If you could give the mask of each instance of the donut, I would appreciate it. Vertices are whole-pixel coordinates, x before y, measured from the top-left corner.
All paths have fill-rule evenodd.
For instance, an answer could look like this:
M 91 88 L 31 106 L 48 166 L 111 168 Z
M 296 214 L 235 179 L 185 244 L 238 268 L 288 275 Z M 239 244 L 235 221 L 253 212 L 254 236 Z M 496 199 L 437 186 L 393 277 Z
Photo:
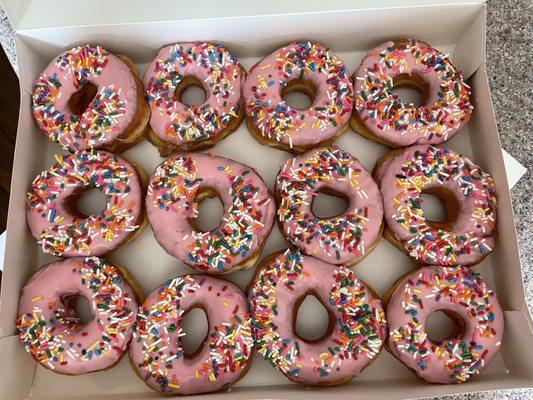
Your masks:
M 359 373 L 375 359 L 381 350 L 387 335 L 387 327 L 384 312 L 380 301 L 369 287 L 355 276 L 351 270 L 343 266 L 335 266 L 314 258 L 302 255 L 299 249 L 291 249 L 269 255 L 262 263 L 248 290 L 248 298 L 252 315 L 252 327 L 257 350 L 271 365 L 292 381 L 302 384 L 318 386 L 327 386 L 345 383 Z M 306 340 L 299 336 L 295 327 L 297 314 L 301 303 L 307 295 L 314 295 L 326 309 L 329 315 L 329 323 L 327 332 L 323 337 L 316 340 Z
M 150 122 L 151 129 L 147 138 L 157 147 L 161 156 L 165 157 L 177 151 L 207 149 L 237 129 L 244 116 L 244 110 L 241 97 L 241 88 L 245 78 L 245 71 L 236 58 L 222 46 L 216 44 L 199 42 L 172 44 L 161 49 L 154 60 L 147 67 L 143 80 L 149 105 L 152 111 Z M 186 104 L 181 101 L 181 93 L 190 86 L 200 87 L 205 95 L 205 102 L 199 105 Z
M 18 309 L 18 317 L 16 323 L 22 345 L 35 361 L 56 373 L 70 375 L 78 375 L 110 368 L 117 364 L 125 352 L 132 337 L 132 333 L 137 314 L 136 294 L 140 291 L 127 271 L 96 257 L 76 257 L 46 264 L 23 287 Z M 76 298 L 83 296 L 89 300 L 92 316 L 89 322 L 82 324 L 75 310 Z
M 345 65 L 338 57 L 320 44 L 300 41 L 291 43 L 277 50 L 252 67 L 245 81 L 243 92 L 246 108 L 246 120 L 249 131 L 259 143 L 294 153 L 301 153 L 318 146 L 330 143 L 346 131 L 353 105 L 353 87 Z M 281 96 L 294 91 L 306 93 L 312 100 L 311 107 L 301 110 L 289 106 Z
M 131 147 L 144 138 L 144 132 L 149 120 L 150 110 L 144 98 L 144 91 L 135 67 L 130 59 L 122 55 L 113 55 L 101 46 L 84 45 L 73 48 L 58 55 L 41 74 L 33 85 L 32 102 L 33 115 L 39 127 L 50 140 L 71 151 L 75 151 L 96 148 L 114 152 L 121 152 Z
M 489 364 L 500 348 L 504 325 L 503 314 L 494 291 L 484 282 L 480 275 L 463 266 L 449 267 L 425 266 L 403 277 L 392 289 L 386 310 L 390 333 L 387 345 L 390 352 L 412 371 L 427 382 L 436 383 L 463 383 L 475 375 L 480 374 Z M 457 334 L 440 342 L 431 341 L 425 330 L 425 323 L 429 315 L 438 310 L 443 311 L 454 321 Z
M 151 292 L 140 308 L 130 348 L 130 357 L 139 376 L 152 389 L 168 394 L 193 394 L 213 392 L 225 388 L 239 380 L 247 372 L 254 344 L 250 324 L 250 316 L 246 298 L 240 289 L 231 282 L 204 275 L 188 275 L 172 278 Z M 206 314 L 209 326 L 207 334 L 201 346 L 192 354 L 187 353 L 182 349 L 181 337 L 185 336 L 181 324 L 186 313 L 195 308 L 202 308 Z
M 36 239 L 44 252 L 60 257 L 88 256 L 93 255 L 98 256 L 110 253 L 133 239 L 145 227 L 144 206 L 142 200 L 147 177 L 140 167 L 112 153 L 92 149 L 72 154 L 56 155 L 56 163 L 36 177 L 27 196 L 27 221 L 32 234 Z M 83 193 L 94 188 L 105 194 L 107 202 L 104 210 L 96 215 L 85 215 L 78 210 L 76 203 Z
M 254 264 L 260 255 L 273 224 L 275 213 L 275 202 L 262 178 L 251 167 L 223 157 L 218 157 L 212 154 L 192 153 L 177 153 L 159 165 L 150 179 L 146 199 L 146 207 L 149 221 L 156 239 L 166 252 L 179 259 L 196 270 L 213 274 L 226 273 L 249 268 Z M 199 229 L 195 222 L 199 212 L 199 205 L 204 199 L 218 197 L 225 209 L 219 226 L 212 231 L 204 232 Z
M 482 261 L 492 250 L 495 245 L 497 204 L 496 193 L 493 179 L 478 166 L 465 157 L 448 149 L 426 145 L 418 145 L 407 148 L 395 150 L 377 161 L 375 175 L 383 200 L 386 225 L 384 236 L 393 244 L 420 264 L 435 265 L 473 265 Z M 441 222 L 426 220 L 421 206 L 423 201 L 421 194 L 431 194 L 440 199 L 446 212 L 446 220 Z
M 452 65 L 447 56 L 425 43 L 411 38 L 386 42 L 370 50 L 354 77 L 355 104 L 350 124 L 353 130 L 374 141 L 396 148 L 419 144 L 439 144 L 450 139 L 462 129 L 470 118 L 473 108 L 470 102 L 470 88 L 465 82 L 460 72 Z M 421 94 L 421 102 L 419 106 L 412 103 L 405 103 L 393 90 L 406 87 L 418 90 Z
M 354 156 L 339 148 L 331 146 L 315 149 L 287 161 L 281 168 L 276 181 L 276 197 L 278 205 L 277 213 L 280 229 L 289 241 L 307 254 L 333 264 L 342 264 L 353 265 L 360 261 L 373 250 L 379 240 L 383 226 L 383 213 L 381 197 L 379 190 L 372 177 Z M 329 218 L 319 218 L 312 212 L 313 200 L 320 193 L 333 194 L 346 200 L 348 207 L 342 214 Z

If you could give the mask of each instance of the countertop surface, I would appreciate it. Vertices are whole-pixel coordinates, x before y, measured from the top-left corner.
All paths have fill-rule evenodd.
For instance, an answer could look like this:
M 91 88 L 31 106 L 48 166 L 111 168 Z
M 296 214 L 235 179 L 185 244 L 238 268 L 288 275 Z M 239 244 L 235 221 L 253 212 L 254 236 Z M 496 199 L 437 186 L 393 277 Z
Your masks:
M 525 292 L 529 308 L 533 311 L 533 234 L 533 200 L 533 143 L 527 140 L 533 133 L 533 75 L 531 66 L 533 59 L 533 2 L 529 0 L 488 0 L 487 5 L 488 12 L 487 23 L 487 67 L 494 109 L 503 148 L 529 170 L 514 187 L 511 191 L 515 221 L 520 250 Z M 528 400 L 533 398 L 533 390 L 508 390 L 486 392 L 456 396 L 447 396 L 440 399 L 503 399 Z M 16 59 L 14 45 L 13 31 L 2 9 L 0 7 L 0 41 L 8 57 L 16 69 Z

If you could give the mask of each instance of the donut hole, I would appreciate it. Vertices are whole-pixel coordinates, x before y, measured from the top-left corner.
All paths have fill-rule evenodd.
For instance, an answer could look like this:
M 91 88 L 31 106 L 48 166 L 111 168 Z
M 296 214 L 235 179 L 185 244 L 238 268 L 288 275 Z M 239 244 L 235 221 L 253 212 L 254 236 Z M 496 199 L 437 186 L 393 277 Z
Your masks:
M 84 113 L 89 105 L 93 100 L 96 96 L 98 90 L 96 86 L 90 82 L 86 82 L 77 92 L 73 93 L 68 101 L 68 106 L 72 114 L 80 116 Z
M 179 102 L 188 106 L 198 106 L 206 102 L 207 97 L 205 89 L 201 81 L 197 78 L 193 76 L 185 76 L 180 82 L 177 86 L 174 93 L 174 98 Z
M 312 105 L 316 96 L 316 87 L 314 83 L 306 79 L 295 79 L 287 82 L 287 83 L 281 90 L 281 97 L 289 107 L 299 110 L 308 110 Z
M 208 188 L 203 188 L 198 191 L 194 200 L 198 205 L 198 213 L 196 218 L 189 218 L 189 223 L 194 230 L 202 232 L 210 232 L 218 228 L 221 223 L 224 210 L 222 202 L 218 194 L 214 189 Z
M 185 358 L 192 359 L 200 352 L 204 344 L 207 340 L 207 338 L 209 327 L 207 316 L 204 309 L 200 306 L 194 306 L 190 308 L 183 314 L 181 324 L 182 331 L 185 335 L 180 338 L 183 351 Z
M 335 318 L 332 312 L 327 308 L 314 291 L 309 291 L 297 300 L 293 312 L 293 323 L 295 334 L 302 340 L 309 343 L 314 343 L 319 342 L 330 336 L 332 333 L 335 322 Z
M 452 229 L 456 221 L 460 207 L 459 203 L 454 195 L 447 188 L 441 187 L 443 188 L 434 188 L 423 190 L 420 196 L 420 205 L 427 223 L 431 227 L 435 229 L 447 230 L 448 231 Z
M 94 317 L 91 307 L 90 302 L 88 298 L 82 295 L 78 294 L 65 294 L 61 296 L 61 302 L 64 304 L 67 311 L 68 318 L 68 322 L 73 323 L 79 324 L 81 326 L 85 325 L 92 321 Z
M 429 86 L 421 76 L 417 74 L 398 74 L 393 79 L 393 94 L 396 94 L 402 103 L 411 105 L 415 107 L 419 107 L 425 105 L 427 101 L 429 93 Z
M 317 218 L 324 219 L 336 217 L 341 215 L 347 211 L 349 200 L 345 194 L 328 188 L 323 188 L 318 191 L 315 194 L 312 201 L 312 212 Z
M 69 197 L 66 201 L 67 208 L 74 214 L 82 218 L 85 218 L 91 215 L 97 215 L 103 212 L 107 206 L 107 198 L 103 192 L 96 188 L 88 188 L 88 189 L 79 191 L 75 194 Z
M 453 311 L 447 310 L 439 310 L 432 313 L 427 317 L 424 325 L 427 336 L 434 343 L 439 344 L 446 340 L 454 339 L 458 339 L 464 334 L 465 324 L 461 316 Z

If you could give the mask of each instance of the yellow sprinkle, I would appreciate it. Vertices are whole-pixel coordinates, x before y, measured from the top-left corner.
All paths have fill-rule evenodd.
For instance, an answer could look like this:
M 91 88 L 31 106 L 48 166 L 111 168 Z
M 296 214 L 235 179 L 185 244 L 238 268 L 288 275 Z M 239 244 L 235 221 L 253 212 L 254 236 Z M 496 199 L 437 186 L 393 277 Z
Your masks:
M 181 388 L 180 387 L 178 384 L 174 383 L 168 383 L 167 386 L 177 389 Z
M 90 351 L 97 347 L 99 345 L 100 341 L 101 340 L 97 340 L 97 341 L 92 344 L 92 345 L 87 348 L 88 351 Z
M 43 297 L 41 296 L 37 296 L 31 299 L 32 304 L 33 303 L 37 302 L 43 299 Z
M 230 304 L 226 301 L 223 301 L 223 305 L 226 307 Z

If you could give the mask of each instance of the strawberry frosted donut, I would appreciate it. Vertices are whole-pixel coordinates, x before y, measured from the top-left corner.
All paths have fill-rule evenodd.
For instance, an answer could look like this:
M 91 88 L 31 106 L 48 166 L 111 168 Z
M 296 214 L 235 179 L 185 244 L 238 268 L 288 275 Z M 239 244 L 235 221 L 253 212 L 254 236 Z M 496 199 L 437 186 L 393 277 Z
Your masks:
M 388 342 L 388 348 L 392 354 L 425 381 L 435 383 L 462 383 L 483 371 L 489 364 L 500 348 L 504 326 L 504 316 L 494 291 L 486 285 L 479 275 L 464 267 L 439 267 L 422 267 L 402 279 L 393 290 L 386 312 L 390 331 Z M 438 310 L 444 312 L 454 321 L 457 335 L 439 342 L 434 342 L 428 338 L 424 325 L 429 315 Z
M 273 224 L 275 209 L 274 201 L 261 177 L 250 167 L 228 159 L 210 154 L 194 153 L 179 153 L 169 158 L 157 167 L 149 183 L 146 204 L 149 221 L 159 244 L 169 253 L 197 270 L 212 273 L 225 273 L 250 268 L 259 257 Z M 200 231 L 195 223 L 201 201 L 218 196 L 225 211 L 217 228 L 207 232 Z
M 86 45 L 73 48 L 57 56 L 42 73 L 33 86 L 32 108 L 35 119 L 40 128 L 50 140 L 55 142 L 64 148 L 73 151 L 95 148 L 116 152 L 122 151 L 134 145 L 144 137 L 144 131 L 148 123 L 150 112 L 145 100 L 142 84 L 137 76 L 137 72 L 131 60 L 124 56 L 115 56 L 100 46 L 93 47 Z
M 448 140 L 460 131 L 470 118 L 473 108 L 470 102 L 470 89 L 459 72 L 450 62 L 446 56 L 425 43 L 411 39 L 405 39 L 386 42 L 371 50 L 354 76 L 355 105 L 351 121 L 352 129 L 370 139 L 396 148 L 417 144 L 438 144 Z M 412 87 L 421 92 L 422 96 L 420 107 L 410 103 L 404 103 L 394 91 L 394 88 Z
M 96 257 L 77 257 L 51 263 L 43 267 L 31 278 L 23 289 L 19 304 L 17 326 L 22 344 L 35 361 L 47 368 L 61 374 L 76 375 L 111 368 L 119 361 L 126 349 L 130 340 L 137 313 L 137 307 L 134 290 L 138 289 L 127 272 Z M 88 299 L 93 317 L 85 324 L 81 324 L 75 310 L 76 298 L 82 295 Z
M 468 159 L 447 149 L 426 145 L 418 145 L 392 152 L 378 160 L 375 174 L 383 199 L 385 220 L 387 225 L 384 236 L 396 246 L 421 264 L 434 265 L 472 265 L 480 262 L 493 250 L 496 233 L 495 229 L 497 210 L 496 191 L 492 177 Z M 446 219 L 440 222 L 427 220 L 421 207 L 422 201 L 421 194 L 430 194 L 440 199 L 446 212 Z
M 155 59 L 148 65 L 143 79 L 149 104 L 152 110 L 150 122 L 152 129 L 148 138 L 158 149 L 162 156 L 167 156 L 179 150 L 205 149 L 212 146 L 229 134 L 236 130 L 244 115 L 241 97 L 241 87 L 245 78 L 245 72 L 236 58 L 223 47 L 212 43 L 195 42 L 174 44 L 161 49 Z M 200 87 L 204 91 L 205 100 L 201 105 L 186 104 L 181 101 L 181 93 L 190 86 Z
M 130 356 L 138 374 L 151 388 L 166 394 L 193 394 L 213 392 L 229 386 L 240 379 L 247 371 L 254 343 L 252 335 L 247 301 L 241 290 L 234 284 L 224 280 L 202 275 L 186 275 L 169 280 L 152 292 L 140 308 L 130 350 Z M 203 343 L 194 353 L 188 354 L 183 350 L 181 339 L 185 334 L 182 330 L 181 323 L 186 313 L 195 308 L 202 308 L 207 316 L 209 328 Z
M 259 353 L 274 367 L 284 374 L 288 379 L 301 384 L 324 386 L 344 383 L 359 373 L 375 359 L 381 350 L 387 334 L 387 327 L 381 303 L 373 294 L 371 289 L 355 277 L 352 271 L 343 266 L 335 266 L 311 257 L 301 255 L 299 250 L 286 250 L 269 256 L 264 260 L 248 290 L 254 336 Z M 301 303 L 306 296 L 313 294 L 329 312 L 329 322 L 328 331 L 322 338 L 311 341 L 300 338 L 295 329 L 296 316 Z
M 116 155 L 104 151 L 91 150 L 56 157 L 56 164 L 36 177 L 27 198 L 27 221 L 32 233 L 45 253 L 66 257 L 96 255 L 103 255 L 109 253 L 134 238 L 144 226 L 143 188 L 147 178 L 142 170 Z M 76 203 L 84 192 L 94 188 L 105 194 L 107 201 L 106 207 L 100 214 L 85 216 L 77 208 Z
M 355 264 L 372 251 L 380 237 L 383 226 L 383 213 L 381 197 L 377 186 L 372 177 L 354 156 L 336 147 L 324 147 L 313 150 L 287 161 L 281 168 L 276 181 L 276 196 L 279 205 L 277 213 L 282 230 L 287 239 L 307 254 L 333 264 Z M 322 192 L 335 195 L 345 199 L 348 204 L 346 211 L 340 215 L 329 218 L 319 218 L 314 215 L 312 209 L 314 197 Z
M 274 52 L 252 67 L 245 81 L 243 94 L 245 99 L 248 127 L 251 133 L 260 143 L 291 152 L 300 153 L 321 144 L 329 143 L 346 131 L 353 103 L 353 87 L 344 64 L 337 56 L 321 45 L 308 42 L 294 42 Z M 308 109 L 301 110 L 290 107 L 281 96 L 292 91 L 298 91 L 307 94 L 313 101 Z

